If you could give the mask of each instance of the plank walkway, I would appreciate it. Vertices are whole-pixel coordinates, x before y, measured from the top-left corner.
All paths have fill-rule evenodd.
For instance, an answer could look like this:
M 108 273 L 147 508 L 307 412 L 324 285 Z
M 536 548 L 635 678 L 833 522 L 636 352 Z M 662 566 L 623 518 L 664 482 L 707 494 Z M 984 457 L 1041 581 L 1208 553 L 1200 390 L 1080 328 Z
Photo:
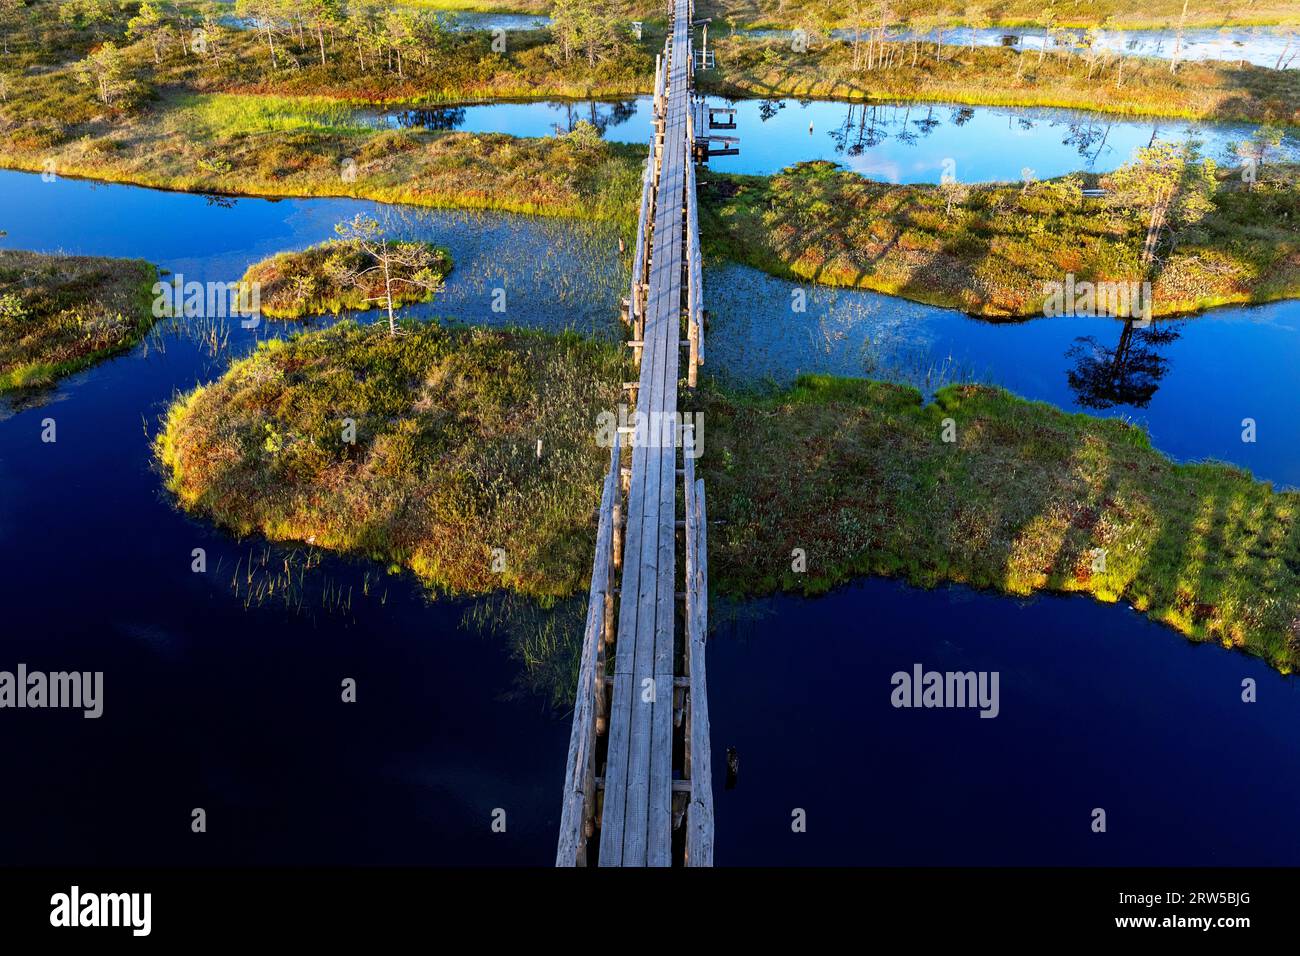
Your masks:
M 707 543 L 703 481 L 695 480 L 693 459 L 690 426 L 679 426 L 678 391 L 684 345 L 689 348 L 684 375 L 692 388 L 704 350 L 693 156 L 691 0 L 672 0 L 671 30 L 656 73 L 656 131 L 647 159 L 628 313 L 640 378 L 624 386 L 635 394 L 636 418 L 615 443 L 603 494 L 565 787 L 557 865 L 586 865 L 594 831 L 599 828 L 598 863 L 602 866 L 712 865 L 713 820 L 703 642 L 707 628 Z M 678 585 L 679 530 L 685 574 Z M 678 518 L 679 487 L 683 519 Z

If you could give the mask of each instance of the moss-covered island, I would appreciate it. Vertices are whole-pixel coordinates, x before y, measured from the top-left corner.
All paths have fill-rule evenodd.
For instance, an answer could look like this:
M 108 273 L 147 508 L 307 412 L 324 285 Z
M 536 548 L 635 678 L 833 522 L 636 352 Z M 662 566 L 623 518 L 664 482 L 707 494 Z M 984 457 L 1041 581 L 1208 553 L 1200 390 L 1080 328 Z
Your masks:
M 428 243 L 382 240 L 392 258 L 387 278 L 381 260 L 356 242 L 338 238 L 301 250 L 280 253 L 249 266 L 240 283 L 259 287 L 261 315 L 274 319 L 295 319 L 322 314 L 387 308 L 390 294 L 392 307 L 432 300 L 453 265 L 448 251 Z
M 716 588 L 744 594 L 783 588 L 815 593 L 863 574 L 899 575 L 921 586 L 951 581 L 1023 595 L 1043 590 L 1087 593 L 1105 601 L 1123 600 L 1192 638 L 1243 648 L 1287 672 L 1300 665 L 1300 492 L 1275 490 L 1238 468 L 1216 463 L 1176 464 L 1152 448 L 1144 431 L 1121 421 L 1068 413 L 988 387 L 948 386 L 929 405 L 910 387 L 816 376 L 803 378 L 787 392 L 756 398 L 717 397 L 707 403 L 706 477 L 711 516 L 725 523 L 710 538 L 710 570 Z M 795 547 L 807 552 L 807 573 L 793 574 L 790 554 Z
M 1110 53 L 1097 46 L 1058 47 L 1039 56 L 1038 48 L 970 47 L 940 40 L 900 41 L 901 25 L 890 25 L 888 42 L 875 40 L 878 23 L 862 23 L 858 42 L 818 42 L 796 52 L 789 41 L 741 36 L 721 37 L 713 44 L 719 67 L 700 72 L 699 86 L 708 92 L 735 97 L 830 99 L 852 101 L 922 101 L 1010 107 L 1053 107 L 1134 116 L 1174 116 L 1194 120 L 1300 123 L 1300 71 L 1217 60 L 1183 62 L 1171 72 L 1168 60 Z
M 1288 671 L 1300 664 L 1300 493 L 1276 491 L 1236 468 L 1214 464 L 1177 465 L 1151 448 L 1145 433 L 1120 421 L 1068 414 L 988 388 L 950 386 L 928 406 L 914 389 L 868 381 L 807 378 L 786 392 L 760 397 L 704 392 L 704 455 L 698 466 L 710 492 L 710 577 L 717 592 L 748 594 L 784 588 L 816 593 L 861 574 L 900 575 L 922 586 L 954 581 L 1021 595 L 1043 590 L 1086 592 L 1106 601 L 1124 600 L 1191 637 L 1243 648 Z M 595 442 L 597 414 L 617 404 L 622 359 L 617 349 L 567 336 L 408 324 L 400 335 L 349 323 L 266 344 L 218 380 L 181 398 L 170 410 L 155 447 L 179 504 L 230 529 L 365 555 L 411 569 L 430 585 L 455 591 L 513 590 L 552 598 L 578 592 L 589 574 L 597 503 L 609 453 Z M 808 554 L 807 574 L 790 571 L 794 547 Z
M 1172 150 L 1157 148 L 1148 164 L 1137 162 L 1107 177 L 1079 176 L 1019 184 L 892 185 L 875 182 L 825 161 L 798 164 L 771 178 L 714 174 L 701 187 L 701 227 L 712 251 L 781 276 L 831 285 L 866 288 L 988 317 L 1025 317 L 1043 314 L 1047 285 L 1068 275 L 1091 282 L 1150 282 L 1151 313 L 1166 316 L 1231 303 L 1268 301 L 1300 295 L 1300 166 L 1265 166 L 1255 184 L 1244 183 L 1239 174 L 1192 163 L 1169 165 Z M 1142 253 L 1155 210 L 1163 202 L 1156 236 L 1162 255 L 1144 263 Z M 1088 196 L 1085 187 L 1104 186 L 1104 195 Z
M 264 343 L 217 381 L 185 395 L 170 410 L 155 447 L 180 504 L 239 534 L 260 533 L 274 540 L 299 540 L 409 568 L 430 586 L 454 592 L 486 592 L 502 587 L 546 599 L 576 592 L 590 572 L 592 514 L 610 453 L 594 445 L 593 424 L 599 411 L 617 404 L 621 350 L 577 337 L 408 323 L 392 336 L 384 324 L 360 325 L 346 321 L 330 328 Z
M 57 380 L 136 345 L 154 323 L 151 291 L 158 274 L 155 265 L 139 260 L 46 254 L 0 249 L 0 395 L 51 386 Z

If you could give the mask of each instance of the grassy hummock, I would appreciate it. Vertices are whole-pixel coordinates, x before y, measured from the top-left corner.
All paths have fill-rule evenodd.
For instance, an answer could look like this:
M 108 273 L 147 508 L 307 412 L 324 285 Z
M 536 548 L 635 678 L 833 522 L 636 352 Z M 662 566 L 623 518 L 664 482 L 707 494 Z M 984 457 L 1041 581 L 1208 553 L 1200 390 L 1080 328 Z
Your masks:
M 1139 262 L 1146 228 L 1142 212 L 1082 196 L 1079 188 L 1097 177 L 1055 180 L 1023 185 L 996 184 L 961 186 L 953 201 L 941 186 L 880 184 L 824 161 L 797 164 L 772 177 L 713 174 L 700 186 L 702 227 L 711 250 L 780 276 L 832 285 L 865 288 L 986 316 L 1025 317 L 1043 314 L 1046 284 L 1073 273 L 1078 280 L 1120 282 L 1150 280 L 1154 315 L 1178 314 L 1230 303 L 1259 302 L 1300 296 L 1300 181 L 1296 167 L 1265 167 L 1253 189 L 1228 174 L 1217 183 L 1208 216 L 1177 234 L 1170 252 L 1152 273 Z
M 929 101 L 981 106 L 1066 108 L 1132 116 L 1167 116 L 1198 120 L 1300 124 L 1300 71 L 1213 60 L 1184 62 L 1172 73 L 1167 60 L 1056 49 L 1039 58 L 1035 48 L 1020 50 L 904 41 L 890 42 L 868 61 L 865 27 L 855 64 L 852 42 L 820 43 L 797 53 L 788 41 L 726 36 L 713 43 L 719 68 L 700 72 L 702 90 L 732 97 L 827 99 L 851 101 Z M 876 60 L 888 56 L 885 66 Z
M 153 324 L 151 288 L 157 279 L 157 268 L 145 261 L 45 254 L 13 250 L 0 250 L 0 394 L 48 386 L 57 380 L 137 344 Z
M 348 272 L 358 273 L 377 265 L 377 260 L 354 243 L 343 240 L 331 240 L 303 250 L 284 252 L 249 266 L 240 284 L 260 284 L 261 315 L 274 319 L 293 319 L 345 311 L 363 311 L 385 307 L 385 285 L 382 270 L 369 273 L 360 284 L 340 285 L 338 265 Z M 398 282 L 393 287 L 393 307 L 430 300 L 436 295 L 434 289 Z M 427 244 L 434 256 L 431 271 L 441 280 L 452 270 L 449 251 Z M 395 273 L 394 278 L 401 279 L 401 273 Z
M 697 465 L 709 488 L 711 585 L 720 593 L 751 594 L 783 589 L 817 593 L 864 574 L 898 575 L 918 585 L 958 582 L 1020 595 L 1041 591 L 1083 592 L 1105 601 L 1124 600 L 1191 637 L 1248 650 L 1287 672 L 1300 665 L 1300 492 L 1278 492 L 1239 469 L 1221 464 L 1177 464 L 1152 449 L 1145 433 L 1120 421 L 1069 413 L 985 387 L 951 385 L 926 406 L 915 389 L 870 381 L 807 376 L 789 390 L 764 396 L 703 392 L 704 456 Z M 409 324 L 398 334 L 349 323 L 265 344 L 216 382 L 177 399 L 156 441 L 156 451 L 181 506 L 233 530 L 360 554 L 413 571 L 432 587 L 459 592 L 511 591 L 554 598 L 582 591 L 590 571 L 596 506 L 609 454 L 594 441 L 595 417 L 617 404 L 622 359 L 615 348 L 569 336 Z M 808 556 L 806 573 L 794 573 L 790 555 L 798 547 Z M 346 418 L 356 422 L 356 444 L 343 440 Z M 504 571 L 492 570 L 495 547 L 504 551 Z
M 894 0 L 887 6 L 890 18 L 913 27 L 931 28 L 939 22 L 950 26 L 970 24 L 1014 27 L 1018 26 L 1101 27 L 1108 29 L 1172 29 L 1184 14 L 1186 27 L 1210 27 L 1300 24 L 1300 15 L 1292 0 L 1260 0 L 1236 7 L 1220 4 L 1184 4 L 1182 0 L 1070 0 L 1062 3 L 1044 3 L 1040 0 L 1002 0 L 998 3 L 937 5 L 931 0 Z M 697 16 L 710 16 L 724 24 L 755 27 L 835 24 L 851 26 L 854 13 L 868 23 L 879 17 L 880 7 L 872 4 L 835 6 L 792 3 L 787 0 L 701 0 L 696 9 Z M 536 0 L 464 0 L 486 8 L 507 9 L 518 3 L 532 3 Z
M 0 166 L 37 171 L 51 163 L 59 175 L 185 191 L 255 196 L 344 196 L 425 207 L 451 207 L 591 219 L 630 220 L 635 217 L 643 149 L 605 142 L 581 127 L 567 135 L 532 140 L 497 134 L 376 129 L 354 125 L 337 109 L 326 110 L 310 102 L 280 100 L 253 113 L 262 118 L 245 129 L 229 119 L 230 106 L 210 107 L 184 97 L 165 108 L 111 124 L 98 124 L 79 138 L 29 139 L 30 127 L 16 127 L 5 143 L 0 135 Z
M 781 589 L 819 593 L 859 575 L 896 575 L 923 586 L 957 582 L 1023 596 L 1038 591 L 1083 592 L 1105 601 L 1123 600 L 1196 640 L 1211 640 L 1258 655 L 1287 673 L 1300 665 L 1300 492 L 1277 491 L 1238 468 L 1217 463 L 1177 464 L 1152 449 L 1146 433 L 1124 422 L 1068 413 L 988 387 L 948 386 L 928 406 L 912 387 L 810 375 L 780 394 L 742 398 L 718 396 L 707 402 L 704 467 L 711 518 L 723 523 L 710 534 L 710 569 L 715 589 L 747 595 Z M 792 571 L 792 550 L 806 552 L 806 573 Z
M 365 326 L 346 321 L 327 329 L 266 342 L 217 381 L 177 399 L 156 442 L 156 452 L 180 504 L 241 535 L 258 532 L 274 540 L 307 541 L 326 549 L 359 554 L 414 571 L 428 586 L 451 592 L 488 592 L 502 587 L 545 599 L 574 593 L 590 574 L 593 517 L 610 454 L 593 440 L 597 414 L 618 402 L 621 356 L 617 348 L 571 336 L 407 323 L 392 337 L 383 325 Z M 348 442 L 348 421 L 354 422 L 354 442 Z

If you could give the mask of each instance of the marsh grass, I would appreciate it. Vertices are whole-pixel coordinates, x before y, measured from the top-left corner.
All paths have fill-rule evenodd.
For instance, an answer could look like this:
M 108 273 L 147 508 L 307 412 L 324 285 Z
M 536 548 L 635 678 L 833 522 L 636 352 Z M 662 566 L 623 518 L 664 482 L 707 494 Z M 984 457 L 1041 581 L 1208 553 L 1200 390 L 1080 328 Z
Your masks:
M 738 36 L 719 38 L 715 45 L 719 69 L 700 72 L 699 85 L 703 91 L 730 96 L 849 100 L 935 101 L 986 106 L 1068 108 L 1126 115 L 1172 116 L 1186 119 L 1300 124 L 1300 70 L 1283 70 L 1219 61 L 1185 62 L 1172 74 L 1167 61 L 1127 56 L 1107 58 L 1090 67 L 1082 56 L 1050 53 L 1039 61 L 1035 52 L 988 47 L 964 48 L 949 45 L 937 52 L 933 43 L 925 43 L 913 64 L 912 43 L 890 43 L 896 61 L 887 69 L 854 68 L 851 44 L 837 42 L 817 45 L 799 54 L 785 41 Z
M 1148 276 L 1139 259 L 1145 232 L 1142 211 L 1125 209 L 1041 182 L 1029 186 L 996 184 L 967 186 L 964 198 L 948 210 L 942 189 L 933 186 L 880 184 L 824 161 L 797 164 L 772 177 L 713 174 L 701 188 L 701 225 L 709 250 L 783 277 L 872 290 L 990 317 L 1025 317 L 1042 314 L 1047 281 L 1062 282 L 1067 272 L 1087 281 L 1140 281 Z M 1300 194 L 1295 166 L 1265 167 L 1253 190 L 1229 173 L 1220 178 L 1209 216 L 1176 234 L 1171 250 L 1151 279 L 1154 315 L 1180 314 L 1229 303 L 1270 301 L 1300 295 Z
M 240 283 L 260 285 L 260 314 L 273 319 L 292 319 L 351 311 L 361 312 L 385 307 L 385 285 L 382 271 L 377 270 L 363 277 L 358 284 L 342 285 L 331 264 L 335 259 L 350 271 L 358 273 L 377 266 L 378 261 L 354 243 L 341 240 L 332 240 L 303 250 L 284 252 L 249 266 Z M 394 266 L 393 307 L 433 300 L 436 290 L 402 281 L 412 271 Z M 445 279 L 452 269 L 450 252 L 424 242 L 434 256 L 429 270 L 440 279 Z
M 889 5 L 892 15 L 901 19 L 939 14 L 948 26 L 967 24 L 964 14 L 976 8 L 988 15 L 990 26 L 1043 26 L 1045 16 L 1050 16 L 1054 25 L 1069 28 L 1096 26 L 1112 29 L 1173 29 L 1183 10 L 1182 0 L 1090 0 L 1084 3 L 1045 4 L 1038 0 L 1006 0 L 990 7 L 968 8 L 959 3 L 939 8 L 930 0 L 894 0 Z M 717 20 L 750 27 L 789 27 L 798 24 L 812 12 L 807 6 L 787 0 L 701 0 L 697 8 L 697 17 L 713 16 Z M 1249 26 L 1283 24 L 1300 24 L 1300 14 L 1291 0 L 1261 0 L 1236 8 L 1223 4 L 1188 5 L 1186 27 Z M 828 19 L 838 23 L 842 15 L 832 8 Z M 465 0 L 469 2 L 489 3 L 493 0 Z
M 44 254 L 13 250 L 0 250 L 0 394 L 45 388 L 64 377 L 132 347 L 142 339 L 155 321 L 151 309 L 153 284 L 158 278 L 154 265 L 138 260 Z
M 0 166 L 39 171 L 52 162 L 60 175 L 187 191 L 260 196 L 347 196 L 415 206 L 463 208 L 629 222 L 635 217 L 642 157 L 640 148 L 608 143 L 583 127 L 563 136 L 527 140 L 507 135 L 374 129 L 359 119 L 353 126 L 349 108 L 283 97 L 179 97 L 166 98 L 154 110 L 110 124 L 93 124 L 83 136 L 34 145 L 16 130 L 0 148 Z M 252 117 L 250 129 L 242 126 L 244 115 Z
M 155 445 L 169 487 L 182 505 L 241 535 L 259 533 L 274 541 L 300 541 L 409 569 L 438 591 L 483 593 L 502 588 L 547 600 L 573 594 L 589 576 L 595 509 L 609 453 L 594 442 L 596 415 L 617 404 L 623 350 L 568 334 L 559 336 L 407 323 L 392 337 L 385 328 L 344 321 L 328 329 L 260 343 L 256 353 L 234 364 L 221 379 L 181 397 L 170 409 Z M 495 548 L 505 550 L 505 570 L 492 571 Z M 356 443 L 344 441 L 345 418 L 355 422 Z
M 189 114 L 179 120 L 198 132 L 222 138 L 251 133 L 299 132 L 367 132 L 368 126 L 349 104 L 318 96 L 246 96 L 230 94 L 187 94 L 176 99 L 173 108 Z
M 705 406 L 710 442 L 702 469 L 709 493 L 710 517 L 722 522 L 710 535 L 712 587 L 733 596 L 785 589 L 817 594 L 859 575 L 894 575 L 923 586 L 957 582 L 1021 596 L 1040 591 L 1084 592 L 1106 602 L 1122 600 L 1190 637 L 1247 650 L 1286 672 L 1300 664 L 1300 492 L 1278 492 L 1238 468 L 1216 463 L 1176 464 L 1152 449 L 1144 432 L 1120 421 L 1067 413 L 984 386 L 948 385 L 927 405 L 912 387 L 808 375 L 782 394 L 745 398 L 712 395 Z M 793 548 L 807 551 L 807 573 L 791 571 Z M 955 421 L 955 443 L 941 441 L 945 418 Z M 1096 548 L 1105 549 L 1104 571 L 1094 570 Z

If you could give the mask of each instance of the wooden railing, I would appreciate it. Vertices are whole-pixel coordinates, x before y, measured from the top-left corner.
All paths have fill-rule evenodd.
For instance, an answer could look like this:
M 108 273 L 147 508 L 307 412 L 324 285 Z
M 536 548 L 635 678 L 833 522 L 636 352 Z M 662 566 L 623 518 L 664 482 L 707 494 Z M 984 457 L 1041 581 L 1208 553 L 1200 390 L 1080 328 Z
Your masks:
M 634 341 L 643 341 L 649 265 L 649 231 L 652 220 L 654 171 L 656 147 L 656 136 L 652 135 L 643 176 L 643 188 L 631 272 L 630 296 L 628 302 L 628 320 Z M 640 348 L 634 350 L 634 361 L 640 362 Z
M 686 173 L 687 240 L 687 294 L 689 351 L 688 374 L 688 386 L 693 388 L 697 387 L 698 367 L 704 363 L 704 333 L 702 299 L 702 260 L 700 244 L 696 190 L 695 163 L 688 159 Z M 688 144 L 694 144 L 693 119 L 688 116 Z
M 614 532 L 617 521 L 621 468 L 619 435 L 616 430 L 612 449 L 610 470 L 605 479 L 600 508 L 595 552 L 569 748 L 556 865 L 564 867 L 585 866 L 587 841 L 593 834 L 596 805 L 596 753 L 598 737 L 606 730 L 607 711 L 605 669 L 605 646 L 612 627 L 615 560 Z
M 707 516 L 703 479 L 694 479 L 694 437 L 692 428 L 690 441 L 684 456 L 685 531 L 686 555 L 686 627 L 685 670 L 688 683 L 685 722 L 685 770 L 690 782 L 690 801 L 687 807 L 685 861 L 687 866 L 713 866 L 714 819 L 711 774 L 711 760 L 705 655 L 708 620 L 707 549 Z

